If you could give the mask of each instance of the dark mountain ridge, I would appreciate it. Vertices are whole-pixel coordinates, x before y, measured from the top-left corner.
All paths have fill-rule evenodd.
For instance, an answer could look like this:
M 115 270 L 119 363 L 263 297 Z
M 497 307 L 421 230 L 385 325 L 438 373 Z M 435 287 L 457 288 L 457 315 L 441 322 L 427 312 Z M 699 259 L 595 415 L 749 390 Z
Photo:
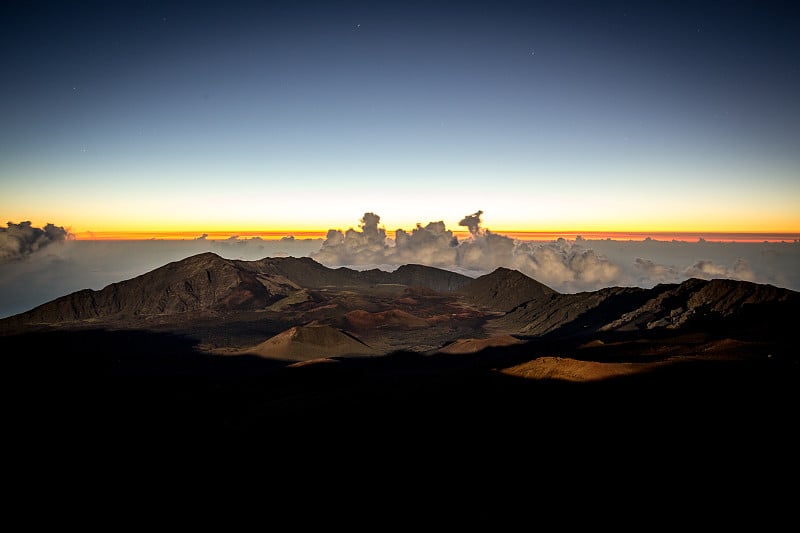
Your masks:
M 356 270 L 344 267 L 329 268 L 308 257 L 277 257 L 251 261 L 232 261 L 235 265 L 263 276 L 282 276 L 305 288 L 314 288 L 358 286 L 365 286 L 377 284 L 400 284 L 428 288 L 432 290 L 448 292 L 457 290 L 473 279 L 467 276 L 439 268 L 415 264 L 403 265 L 391 272 L 376 269 Z
M 459 292 L 465 295 L 475 303 L 500 312 L 507 312 L 524 303 L 533 301 L 540 302 L 558 295 L 557 291 L 517 271 L 501 267 L 490 273 L 470 281 L 460 288 Z
M 376 269 L 361 271 L 345 268 L 328 268 L 307 257 L 266 258 L 254 261 L 229 260 L 211 252 L 206 252 L 173 262 L 131 279 L 111 284 L 100 290 L 84 289 L 53 300 L 28 311 L 0 321 L 8 323 L 58 323 L 101 318 L 173 315 L 195 311 L 209 311 L 216 312 L 261 310 L 296 291 L 308 288 L 318 289 L 327 288 L 368 287 L 381 284 L 397 284 L 421 287 L 440 292 L 453 292 L 473 279 L 454 272 L 421 265 L 405 265 L 390 273 Z
M 762 329 L 798 315 L 800 293 L 770 285 L 727 279 L 704 280 L 693 278 L 679 284 L 661 284 L 649 289 L 634 287 L 612 287 L 590 292 L 562 294 L 516 270 L 501 268 L 477 278 L 438 268 L 414 264 L 404 265 L 391 272 L 375 269 L 360 271 L 343 267 L 329 268 L 307 257 L 269 257 L 254 261 L 232 260 L 207 252 L 173 262 L 131 279 L 111 284 L 100 290 L 81 290 L 53 300 L 28 311 L 0 321 L 3 331 L 9 332 L 29 324 L 63 324 L 98 321 L 110 323 L 128 318 L 142 319 L 159 317 L 166 321 L 195 313 L 213 315 L 263 311 L 282 299 L 281 309 L 330 309 L 326 314 L 316 310 L 316 317 L 332 317 L 356 309 L 373 312 L 412 313 L 419 309 L 419 298 L 397 298 L 378 306 L 371 304 L 375 288 L 391 286 L 426 291 L 447 296 L 448 301 L 460 300 L 488 312 L 486 324 L 507 333 L 528 337 L 548 335 L 569 336 L 611 332 L 635 332 L 682 329 L 694 325 L 726 324 L 745 329 Z M 342 291 L 355 290 L 362 295 L 347 302 L 325 300 L 326 291 Z M 308 296 L 307 290 L 323 291 L 315 297 Z
M 715 279 L 707 280 L 692 278 L 679 284 L 661 284 L 649 289 L 630 287 L 614 287 L 588 292 L 550 295 L 548 301 L 534 300 L 526 302 L 494 320 L 494 324 L 527 336 L 558 335 L 562 337 L 607 332 L 636 332 L 693 328 L 719 328 L 753 330 L 775 329 L 800 311 L 800 293 L 764 284 L 728 279 Z

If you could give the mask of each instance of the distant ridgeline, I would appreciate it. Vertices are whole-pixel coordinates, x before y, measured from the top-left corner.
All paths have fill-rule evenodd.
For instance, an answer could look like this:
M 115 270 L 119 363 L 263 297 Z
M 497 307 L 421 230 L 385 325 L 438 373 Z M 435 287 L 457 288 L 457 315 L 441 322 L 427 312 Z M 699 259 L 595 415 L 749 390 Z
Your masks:
M 715 323 L 735 324 L 737 328 L 756 329 L 768 326 L 774 330 L 799 315 L 800 293 L 763 284 L 723 279 L 690 279 L 680 284 L 663 284 L 652 288 L 616 287 L 575 294 L 562 294 L 517 271 L 504 268 L 474 279 L 458 273 L 421 265 L 405 265 L 392 272 L 375 269 L 360 271 L 344 268 L 328 268 L 308 257 L 266 258 L 254 261 L 229 260 L 209 252 L 173 262 L 134 278 L 112 284 L 100 290 L 82 290 L 56 299 L 28 311 L 0 321 L 4 333 L 29 325 L 78 323 L 86 321 L 112 322 L 116 320 L 177 316 L 195 312 L 230 313 L 291 307 L 303 290 L 365 290 L 382 285 L 399 285 L 447 294 L 494 313 L 492 319 L 494 325 L 512 333 L 529 336 L 552 334 L 571 335 L 599 332 L 674 329 L 700 325 L 706 328 Z

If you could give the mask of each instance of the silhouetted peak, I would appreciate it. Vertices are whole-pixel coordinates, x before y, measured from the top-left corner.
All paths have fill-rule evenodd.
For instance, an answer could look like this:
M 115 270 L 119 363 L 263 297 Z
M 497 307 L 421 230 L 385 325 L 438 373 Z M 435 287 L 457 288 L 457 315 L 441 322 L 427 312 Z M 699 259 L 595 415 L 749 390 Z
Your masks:
M 430 266 L 418 264 L 407 264 L 399 267 L 391 274 L 391 278 L 392 282 L 413 286 L 420 286 L 440 291 L 449 292 L 456 291 L 474 279 L 459 273 Z
M 464 286 L 461 291 L 473 302 L 494 310 L 507 312 L 521 304 L 534 300 L 539 300 L 558 293 L 554 290 L 516 270 L 500 267 L 490 273 L 479 277 Z

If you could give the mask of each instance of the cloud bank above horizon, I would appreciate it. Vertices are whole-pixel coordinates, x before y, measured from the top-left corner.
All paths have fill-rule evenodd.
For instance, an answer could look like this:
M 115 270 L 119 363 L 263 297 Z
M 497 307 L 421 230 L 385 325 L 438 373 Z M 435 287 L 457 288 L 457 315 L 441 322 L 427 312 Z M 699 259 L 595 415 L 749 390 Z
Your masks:
M 650 239 L 642 241 L 567 239 L 561 238 L 549 241 L 525 241 L 512 238 L 483 227 L 482 210 L 462 217 L 458 225 L 468 230 L 468 237 L 459 239 L 442 221 L 434 221 L 408 229 L 396 229 L 394 238 L 389 238 L 379 215 L 373 212 L 365 212 L 357 229 L 330 229 L 324 239 L 305 239 L 289 236 L 275 240 L 252 238 L 207 239 L 202 234 L 191 240 L 86 241 L 72 240 L 65 228 L 49 224 L 44 228 L 33 227 L 29 222 L 10 223 L 0 233 L 0 318 L 23 312 L 43 303 L 81 289 L 101 289 L 111 283 L 127 280 L 169 263 L 196 254 L 210 251 L 229 259 L 254 260 L 272 256 L 308 256 L 329 267 L 394 269 L 403 264 L 416 263 L 452 270 L 474 277 L 489 273 L 499 267 L 514 268 L 562 293 L 588 291 L 611 286 L 636 286 L 648 288 L 660 283 L 679 283 L 690 278 L 726 278 L 765 283 L 800 291 L 800 242 L 713 242 L 661 241 Z
M 778 261 L 782 254 L 775 252 L 738 257 L 722 252 L 737 248 L 719 243 L 658 242 L 648 238 L 637 246 L 619 241 L 588 241 L 580 238 L 570 241 L 563 238 L 547 242 L 537 242 L 516 240 L 483 227 L 480 210 L 463 218 L 458 224 L 469 230 L 469 237 L 460 241 L 441 221 L 419 224 L 413 230 L 396 229 L 394 240 L 387 236 L 385 228 L 379 227 L 380 216 L 371 212 L 364 213 L 359 229 L 329 230 L 320 250 L 311 254 L 312 258 L 328 266 L 346 266 L 356 268 L 375 266 L 390 268 L 409 263 L 416 263 L 459 271 L 475 276 L 486 274 L 499 267 L 515 269 L 561 292 L 577 292 L 617 285 L 633 285 L 649 287 L 659 283 L 677 283 L 692 277 L 707 279 L 725 278 L 783 285 L 790 283 L 777 267 L 765 264 L 767 256 Z M 677 263 L 658 249 L 672 247 L 677 259 L 687 254 L 684 249 L 689 246 L 698 256 Z M 651 253 L 653 257 L 638 257 L 636 253 Z M 763 267 L 757 272 L 752 263 Z M 744 253 L 747 247 L 738 247 Z

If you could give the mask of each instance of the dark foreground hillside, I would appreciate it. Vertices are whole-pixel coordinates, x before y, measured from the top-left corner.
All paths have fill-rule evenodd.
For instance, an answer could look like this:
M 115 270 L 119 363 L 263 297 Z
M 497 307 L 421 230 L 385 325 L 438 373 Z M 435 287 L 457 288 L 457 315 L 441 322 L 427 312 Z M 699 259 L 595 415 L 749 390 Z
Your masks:
M 460 443 L 487 438 L 489 443 L 556 442 L 574 447 L 590 437 L 596 445 L 634 437 L 677 443 L 685 439 L 729 446 L 753 431 L 764 441 L 784 442 L 797 412 L 798 364 L 786 356 L 690 361 L 635 375 L 581 383 L 516 377 L 496 371 L 522 361 L 575 351 L 566 341 L 535 340 L 523 345 L 491 348 L 475 354 L 435 355 L 401 352 L 386 356 L 334 359 L 297 366 L 255 357 L 218 357 L 194 350 L 196 341 L 171 334 L 131 330 L 99 330 L 49 331 L 2 337 L 3 373 L 10 388 L 17 391 L 23 408 L 11 416 L 45 434 L 67 432 L 77 437 L 134 439 L 152 436 L 226 438 L 244 435 L 276 442 L 315 433 L 321 442 L 342 443 L 368 437 L 373 444 L 394 445 L 418 441 Z
M 50 489 L 67 493 L 60 502 L 93 501 L 119 516 L 154 517 L 186 512 L 177 502 L 210 507 L 201 516 L 231 508 L 269 509 L 269 520 L 293 520 L 295 525 L 362 524 L 369 527 L 392 516 L 394 525 L 478 526 L 489 529 L 517 524 L 532 512 L 571 501 L 626 501 L 661 508 L 678 487 L 683 504 L 668 518 L 712 512 L 707 500 L 746 503 L 746 513 L 779 504 L 777 512 L 758 520 L 767 523 L 785 513 L 787 496 L 779 480 L 794 479 L 798 471 L 797 405 L 800 376 L 795 360 L 781 356 L 687 362 L 638 375 L 591 382 L 524 379 L 495 371 L 542 354 L 574 353 L 575 346 L 541 340 L 472 354 L 428 355 L 408 352 L 290 366 L 262 358 L 213 356 L 195 350 L 195 340 L 170 334 L 130 330 L 46 331 L 0 338 L 6 410 L 6 456 L 14 462 L 9 480 L 31 492 L 44 480 Z M 61 516 L 83 516 L 72 503 Z M 75 494 L 75 483 L 89 486 Z

